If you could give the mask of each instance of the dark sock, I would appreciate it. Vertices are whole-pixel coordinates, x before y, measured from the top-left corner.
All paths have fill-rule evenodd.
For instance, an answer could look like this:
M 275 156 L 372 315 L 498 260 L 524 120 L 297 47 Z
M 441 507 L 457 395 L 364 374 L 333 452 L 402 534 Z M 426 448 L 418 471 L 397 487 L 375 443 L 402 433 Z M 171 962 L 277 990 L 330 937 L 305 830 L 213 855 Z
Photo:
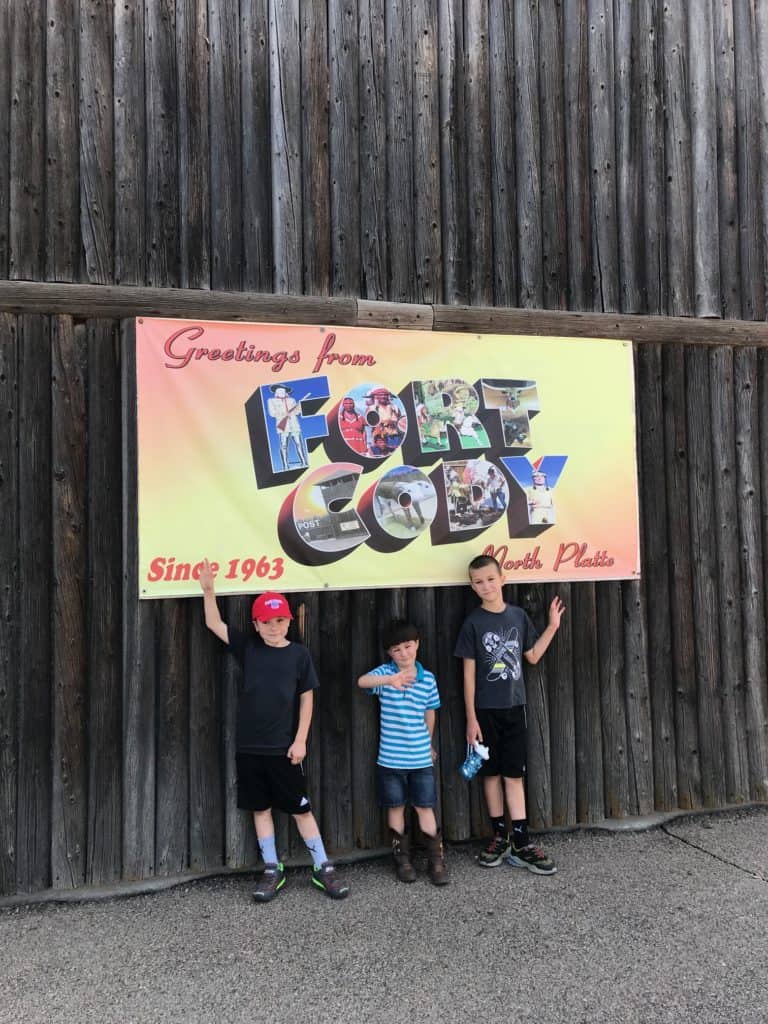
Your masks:
M 528 826 L 527 819 L 520 819 L 512 822 L 511 840 L 514 847 L 520 849 L 529 845 Z
M 505 820 L 503 816 L 496 818 L 492 817 L 491 822 L 492 828 L 495 836 L 506 837 L 507 834 L 506 829 Z

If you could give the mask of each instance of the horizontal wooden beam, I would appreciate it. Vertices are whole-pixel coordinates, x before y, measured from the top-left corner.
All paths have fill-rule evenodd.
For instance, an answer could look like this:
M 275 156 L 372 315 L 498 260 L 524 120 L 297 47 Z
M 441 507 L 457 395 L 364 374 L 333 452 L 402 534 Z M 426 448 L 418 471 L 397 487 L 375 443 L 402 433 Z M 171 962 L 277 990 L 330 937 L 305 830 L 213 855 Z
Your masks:
M 640 343 L 672 343 L 768 347 L 768 323 L 760 321 L 705 319 L 493 307 L 413 304 L 382 302 L 345 297 L 300 296 L 202 290 L 20 281 L 0 281 L 0 311 L 17 314 L 30 313 L 70 315 L 77 319 L 102 318 L 123 319 L 136 316 L 161 316 L 178 318 L 291 322 L 387 328 L 592 338 L 624 338 Z

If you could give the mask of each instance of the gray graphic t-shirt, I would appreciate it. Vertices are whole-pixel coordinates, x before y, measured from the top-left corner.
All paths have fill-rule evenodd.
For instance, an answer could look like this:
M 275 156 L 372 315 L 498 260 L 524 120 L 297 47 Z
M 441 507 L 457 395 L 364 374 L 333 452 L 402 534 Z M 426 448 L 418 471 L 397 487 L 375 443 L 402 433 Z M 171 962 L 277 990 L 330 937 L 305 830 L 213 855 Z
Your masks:
M 523 653 L 533 647 L 539 635 L 529 616 L 520 607 L 508 605 L 500 612 L 490 612 L 478 607 L 466 619 L 459 634 L 454 653 L 458 657 L 475 659 L 476 665 L 475 708 L 480 709 L 495 709 L 513 707 L 526 704 L 526 698 L 522 660 Z

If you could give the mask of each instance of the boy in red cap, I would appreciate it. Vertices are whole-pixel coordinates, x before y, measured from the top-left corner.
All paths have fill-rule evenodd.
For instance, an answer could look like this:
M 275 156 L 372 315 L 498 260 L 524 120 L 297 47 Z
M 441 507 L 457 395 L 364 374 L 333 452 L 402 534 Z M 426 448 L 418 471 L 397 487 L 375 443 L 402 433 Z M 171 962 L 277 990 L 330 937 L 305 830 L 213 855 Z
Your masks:
M 200 575 L 206 626 L 224 643 L 241 666 L 243 677 L 238 706 L 236 739 L 237 807 L 252 811 L 255 829 L 265 869 L 252 895 L 257 902 L 268 902 L 286 885 L 285 869 L 277 855 L 272 810 L 273 806 L 292 815 L 298 830 L 313 858 L 312 882 L 333 899 L 344 899 L 350 888 L 340 880 L 327 857 L 307 793 L 303 765 L 313 708 L 313 691 L 320 685 L 307 647 L 286 639 L 292 614 L 284 595 L 268 592 L 254 599 L 252 608 L 253 634 L 230 627 L 221 619 L 215 595 L 213 570 L 206 558 Z

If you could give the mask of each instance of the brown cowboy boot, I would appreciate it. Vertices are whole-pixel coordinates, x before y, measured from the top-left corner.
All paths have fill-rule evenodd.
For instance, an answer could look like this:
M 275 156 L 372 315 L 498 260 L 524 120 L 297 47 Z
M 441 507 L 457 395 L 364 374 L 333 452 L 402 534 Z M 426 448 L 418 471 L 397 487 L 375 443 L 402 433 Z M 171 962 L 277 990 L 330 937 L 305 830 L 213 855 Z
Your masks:
M 441 886 L 449 883 L 448 869 L 444 857 L 444 851 L 440 829 L 435 836 L 424 835 L 427 851 L 428 877 L 434 885 Z
M 410 837 L 406 834 L 401 834 L 390 828 L 392 843 L 393 856 L 398 880 L 409 883 L 416 881 L 416 873 L 410 859 Z

